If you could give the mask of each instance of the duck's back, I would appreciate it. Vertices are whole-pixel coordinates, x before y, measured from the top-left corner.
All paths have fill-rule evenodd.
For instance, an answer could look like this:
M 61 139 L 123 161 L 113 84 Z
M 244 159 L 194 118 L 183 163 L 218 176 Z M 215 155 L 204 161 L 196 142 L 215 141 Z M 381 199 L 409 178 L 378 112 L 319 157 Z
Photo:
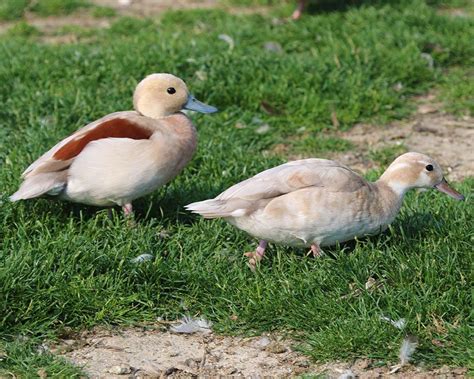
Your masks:
M 231 187 L 219 195 L 216 199 L 224 200 L 237 199 L 253 200 L 268 199 L 309 187 L 324 187 L 327 191 L 334 192 L 349 192 L 354 191 L 366 184 L 365 179 L 347 167 L 331 160 L 311 158 L 289 162 L 264 171 Z

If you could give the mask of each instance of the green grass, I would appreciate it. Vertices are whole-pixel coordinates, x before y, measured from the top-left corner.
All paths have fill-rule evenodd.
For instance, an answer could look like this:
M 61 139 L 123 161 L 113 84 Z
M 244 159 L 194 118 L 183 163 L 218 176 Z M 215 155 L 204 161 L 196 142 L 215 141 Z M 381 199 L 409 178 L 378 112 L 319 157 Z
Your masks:
M 38 0 L 34 1 L 30 0 L 3 0 L 0 4 L 0 20 L 8 21 L 15 20 L 22 18 L 27 10 L 32 12 L 40 16 L 57 16 L 69 14 L 83 8 L 87 8 L 91 6 L 90 2 L 85 0 Z M 93 7 L 94 16 L 96 13 L 98 17 L 110 17 L 110 11 L 106 11 L 107 7 Z
M 116 10 L 112 8 L 101 6 L 95 6 L 92 11 L 92 15 L 97 18 L 106 18 L 115 17 L 117 14 Z
M 330 116 L 336 112 L 340 130 L 359 122 L 384 122 L 409 115 L 414 106 L 410 96 L 446 84 L 444 73 L 450 68 L 465 69 L 474 63 L 474 23 L 472 19 L 448 17 L 418 1 L 405 6 L 366 6 L 303 18 L 301 22 L 273 25 L 270 16 L 232 16 L 220 11 L 170 12 L 159 21 L 120 19 L 108 30 L 97 31 L 94 43 L 50 46 L 25 37 L 5 36 L 0 40 L 0 102 L 0 181 L 1 185 L 0 230 L 0 334 L 7 359 L 0 359 L 0 375 L 11 372 L 31 378 L 43 367 L 53 375 L 73 376 L 73 369 L 49 355 L 38 355 L 36 345 L 68 328 L 81 329 L 100 324 L 118 325 L 180 317 L 183 313 L 201 313 L 213 321 L 217 332 L 251 334 L 269 330 L 298 335 L 305 353 L 320 361 L 367 356 L 394 363 L 404 333 L 379 320 L 380 315 L 408 319 L 407 331 L 421 338 L 415 359 L 430 364 L 468 365 L 470 361 L 470 274 L 473 234 L 472 179 L 456 186 L 469 197 L 465 203 L 457 203 L 438 193 L 410 193 L 401 214 L 388 233 L 329 251 L 338 258 L 310 259 L 300 250 L 274 246 L 255 275 L 247 269 L 242 253 L 254 247 L 255 241 L 221 221 L 204 221 L 185 212 L 182 205 L 213 196 L 234 183 L 283 160 L 264 154 L 269 148 L 301 134 L 295 147 L 307 155 L 348 148 L 345 141 L 326 138 L 319 145 L 314 136 L 336 129 Z M 185 171 L 166 188 L 136 202 L 137 226 L 131 229 L 119 214 L 109 220 L 105 210 L 66 203 L 40 200 L 11 204 L 6 198 L 17 188 L 21 171 L 49 147 L 75 129 L 107 113 L 130 108 L 132 89 L 139 79 L 150 72 L 172 72 L 184 78 L 198 98 L 221 109 L 218 115 L 194 117 L 200 133 L 199 151 Z M 379 290 L 353 295 L 353 288 L 362 288 L 371 275 L 385 284 Z M 137 266 L 129 260 L 143 253 L 154 254 L 155 260 Z M 279 55 L 262 49 L 266 41 L 277 41 L 284 49 Z M 256 134 L 255 116 L 271 127 L 267 133 Z M 430 53 L 436 62 L 433 70 L 429 68 L 420 53 Z M 235 41 L 233 50 L 217 36 L 228 33 Z M 464 91 L 452 91 L 447 103 L 456 103 Z M 376 158 L 384 161 L 393 151 L 381 151 Z M 261 102 L 269 103 L 278 112 L 264 111 Z M 432 344 L 432 338 L 444 342 L 444 349 Z M 397 82 L 404 84 L 400 91 L 393 88 Z M 435 329 L 434 318 L 445 328 Z M 242 129 L 234 127 L 238 122 L 249 126 Z
M 22 17 L 25 10 L 29 3 L 29 0 L 3 0 L 0 4 L 0 20 L 4 20 L 9 21 L 18 19 Z
M 78 9 L 86 7 L 90 5 L 89 1 L 81 0 L 38 0 L 32 7 L 32 11 L 36 13 L 41 16 L 61 15 L 68 14 L 72 13 Z
M 7 34 L 10 37 L 34 37 L 40 35 L 41 33 L 37 28 L 23 21 L 22 21 L 15 23 L 12 27 L 8 29 Z
M 403 145 L 393 145 L 386 147 L 377 149 L 373 149 L 369 151 L 368 156 L 369 159 L 381 165 L 386 167 L 397 157 L 402 154 L 407 152 L 407 148 Z
M 443 76 L 442 82 L 439 88 L 440 93 L 439 96 L 446 104 L 446 110 L 457 115 L 463 115 L 474 116 L 474 69 L 471 67 L 454 67 Z

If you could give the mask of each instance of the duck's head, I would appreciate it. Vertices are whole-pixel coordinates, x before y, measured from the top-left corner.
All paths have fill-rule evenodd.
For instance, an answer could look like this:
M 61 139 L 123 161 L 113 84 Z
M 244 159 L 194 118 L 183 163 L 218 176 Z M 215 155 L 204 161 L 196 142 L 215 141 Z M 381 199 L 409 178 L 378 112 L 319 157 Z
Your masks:
M 173 114 L 185 109 L 191 110 L 203 113 L 212 113 L 218 110 L 214 107 L 210 106 L 200 102 L 191 94 L 183 80 L 173 75 L 165 73 L 156 73 L 148 76 L 141 81 L 136 87 L 133 98 L 134 106 L 136 111 L 145 116 L 153 118 L 162 118 Z
M 464 200 L 464 196 L 449 186 L 443 175 L 443 172 L 439 164 L 433 159 L 426 155 L 414 152 L 410 152 L 402 155 L 395 159 L 391 165 L 387 169 L 381 177 L 380 180 L 386 183 L 392 190 L 401 195 L 410 189 L 415 188 L 434 188 L 444 193 L 457 200 Z

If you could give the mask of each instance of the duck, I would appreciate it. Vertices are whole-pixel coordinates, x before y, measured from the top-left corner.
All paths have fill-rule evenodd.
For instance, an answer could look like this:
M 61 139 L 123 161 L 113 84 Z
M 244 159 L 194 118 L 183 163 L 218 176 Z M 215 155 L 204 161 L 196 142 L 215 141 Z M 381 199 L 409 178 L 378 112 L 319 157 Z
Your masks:
M 132 202 L 162 187 L 178 175 L 191 159 L 197 147 L 197 131 L 190 118 L 181 111 L 188 110 L 204 113 L 215 113 L 217 108 L 198 101 L 189 91 L 183 80 L 169 73 L 155 73 L 147 76 L 137 84 L 133 94 L 133 110 L 112 113 L 90 123 L 59 142 L 35 161 L 22 174 L 22 182 L 18 190 L 9 197 L 12 202 L 41 197 L 52 198 L 101 207 L 121 206 L 125 215 L 133 214 Z
M 449 186 L 438 163 L 427 155 L 415 152 L 409 152 L 397 157 L 376 182 L 370 182 L 348 167 L 333 160 L 313 158 L 292 161 L 264 171 L 250 178 L 232 186 L 214 198 L 186 205 L 186 209 L 209 219 L 222 218 L 234 226 L 261 240 L 256 250 L 245 254 L 249 259 L 248 264 L 252 270 L 264 256 L 268 242 L 296 247 L 306 247 L 316 257 L 321 256 L 323 247 L 345 242 L 358 237 L 380 233 L 394 220 L 400 209 L 406 192 L 415 188 L 433 188 L 457 200 L 464 200 L 464 196 Z

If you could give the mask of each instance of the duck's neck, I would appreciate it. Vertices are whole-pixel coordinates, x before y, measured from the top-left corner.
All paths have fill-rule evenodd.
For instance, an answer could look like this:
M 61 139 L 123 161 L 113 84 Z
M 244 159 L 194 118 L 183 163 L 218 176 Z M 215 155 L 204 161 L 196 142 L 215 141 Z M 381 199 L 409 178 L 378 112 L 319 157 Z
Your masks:
M 178 141 L 178 143 L 184 145 L 189 149 L 193 151 L 196 147 L 197 143 L 197 131 L 190 118 L 183 113 L 179 112 L 172 115 L 164 117 L 159 120 L 158 119 L 160 127 L 164 129 L 167 133 Z
M 388 187 L 392 191 L 396 194 L 402 199 L 406 192 L 412 188 L 412 187 L 407 184 L 409 178 L 407 176 L 410 172 L 406 170 L 406 163 L 399 163 L 397 164 L 392 164 L 382 175 L 376 183 L 380 183 L 380 185 Z
M 398 213 L 401 207 L 403 201 L 404 195 L 406 191 L 404 189 L 400 188 L 392 183 L 388 183 L 381 178 L 373 184 L 376 194 L 378 207 L 381 209 L 384 216 L 384 223 L 388 224 L 391 223 Z

